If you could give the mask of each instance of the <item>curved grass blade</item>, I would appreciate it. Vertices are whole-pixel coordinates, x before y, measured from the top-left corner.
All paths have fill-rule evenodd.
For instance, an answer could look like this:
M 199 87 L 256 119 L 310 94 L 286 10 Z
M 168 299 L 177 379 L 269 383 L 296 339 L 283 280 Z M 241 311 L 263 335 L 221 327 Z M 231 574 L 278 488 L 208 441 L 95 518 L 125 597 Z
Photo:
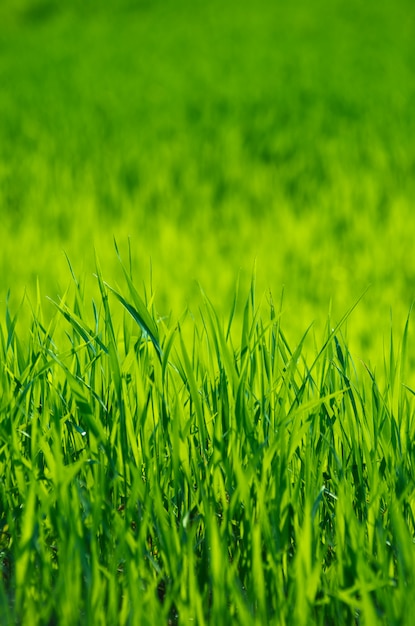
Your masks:
M 156 349 L 161 362 L 163 354 L 159 341 L 158 333 L 158 329 L 156 324 L 150 315 L 144 303 L 131 283 L 130 291 L 134 301 L 134 307 L 119 293 L 108 284 L 104 283 L 107 288 L 120 302 L 130 314 L 142 330 L 145 336 L 148 336 Z M 131 290 L 133 288 L 134 294 Z

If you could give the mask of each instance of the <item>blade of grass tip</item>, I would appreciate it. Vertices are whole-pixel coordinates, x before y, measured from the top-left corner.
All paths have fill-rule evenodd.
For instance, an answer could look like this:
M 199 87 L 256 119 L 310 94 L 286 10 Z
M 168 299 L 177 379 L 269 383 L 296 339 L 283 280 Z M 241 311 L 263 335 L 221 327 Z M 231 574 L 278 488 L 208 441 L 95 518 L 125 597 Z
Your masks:
M 53 315 L 47 328 L 44 325 L 44 320 L 39 281 L 37 279 L 37 295 L 36 306 L 35 308 L 28 297 L 28 301 L 31 311 L 33 320 L 32 323 L 32 337 L 36 339 L 43 347 L 48 346 L 48 347 L 52 346 L 56 350 L 56 345 L 53 340 L 53 336 L 58 322 L 58 315 Z
M 228 341 L 232 323 L 235 315 L 236 308 L 239 291 L 239 288 L 240 276 L 238 272 L 237 282 L 236 283 L 231 311 L 227 326 L 226 335 L 226 341 Z
M 217 352 L 218 363 L 223 363 L 229 380 L 232 381 L 233 388 L 236 389 L 239 382 L 239 378 L 235 363 L 228 344 L 226 343 L 226 339 L 217 314 L 213 305 L 201 287 L 199 287 L 204 298 L 205 310 L 206 310 L 211 331 L 211 335 L 214 339 Z M 209 332 L 205 323 L 204 323 L 206 331 Z M 204 320 L 203 315 L 201 311 L 202 319 Z
M 250 292 L 251 299 L 252 311 L 256 310 L 255 309 L 255 304 L 256 284 L 256 262 L 257 264 L 256 258 L 254 261 L 251 279 L 251 283 Z
M 113 241 L 117 257 L 120 259 L 120 255 L 117 241 L 116 240 L 115 235 L 113 238 Z
M 332 330 L 328 329 L 328 335 L 326 340 L 309 368 L 302 384 L 298 392 L 298 397 L 301 398 L 307 383 L 312 382 L 311 374 L 314 368 L 321 357 L 326 351 L 329 347 L 331 342 L 340 328 L 350 316 L 359 303 L 368 291 L 369 287 L 367 287 L 361 295 L 356 301 L 346 312 L 340 320 Z
M 370 288 L 369 285 L 363 292 L 357 300 L 346 312 L 342 317 L 335 327 L 330 331 L 329 330 L 328 336 L 322 347 L 315 358 L 311 365 L 309 369 L 310 375 L 321 356 L 325 353 L 333 338 L 341 327 L 349 317 L 354 310 Z
M 177 374 L 179 371 L 175 364 L 169 358 L 170 353 L 179 328 L 186 318 L 189 312 L 186 309 L 178 321 L 171 328 L 170 325 L 165 326 L 163 320 L 160 321 L 163 325 L 164 331 L 163 335 L 162 354 L 162 380 L 164 385 L 166 378 L 166 371 L 168 364 Z M 177 349 L 176 352 L 177 355 Z
M 84 296 L 83 291 L 84 291 L 83 287 L 81 283 L 77 278 L 75 272 L 68 256 L 65 251 L 64 254 L 69 267 L 70 271 L 75 287 L 75 295 L 73 308 L 75 313 L 81 316 L 83 306 Z
M 355 394 L 353 393 L 352 384 L 348 375 L 347 370 L 347 365 L 339 342 L 336 335 L 334 335 L 334 339 L 336 348 L 337 357 L 340 363 L 342 369 L 340 369 L 335 366 L 347 386 L 347 391 L 352 407 L 354 415 L 358 419 L 359 415 L 355 398 Z M 361 401 L 360 403 L 362 408 L 364 414 L 364 403 Z M 360 400 L 361 400 L 361 396 L 357 393 Z
M 171 349 L 178 330 L 177 327 L 173 327 L 170 331 L 165 342 L 163 347 L 162 370 L 162 381 L 165 382 L 165 376 L 167 365 L 170 364 L 177 372 L 177 369 L 174 364 L 173 364 L 168 360 Z
M 80 286 L 75 273 L 73 267 L 69 258 L 66 252 L 64 250 L 63 253 L 65 257 L 71 274 L 75 285 L 78 290 Z
M 149 263 L 149 285 L 150 295 L 150 299 L 153 299 L 154 290 L 153 289 L 153 271 L 152 260 L 150 256 Z
M 3 326 L 4 325 L 0 324 L 0 340 L 1 350 L 0 361 L 1 365 L 3 363 L 1 362 L 6 360 L 6 341 L 5 336 L 3 330 Z
M 36 282 L 36 313 L 34 314 L 34 318 L 39 325 L 43 326 L 44 320 L 43 313 L 42 300 L 40 286 L 39 277 L 37 277 Z M 32 309 L 32 313 L 34 313 L 33 307 Z
M 241 354 L 241 361 L 248 350 L 249 346 L 249 336 L 250 320 L 252 316 L 252 300 L 249 294 L 246 301 L 244 309 L 242 329 Z
M 256 262 L 255 260 L 251 278 L 250 288 L 244 309 L 242 329 L 241 348 L 241 361 L 248 350 L 254 320 L 256 316 L 255 311 L 255 301 L 256 279 Z
M 270 319 L 271 323 L 270 348 L 270 354 L 272 361 L 274 370 L 276 363 L 278 359 L 278 355 L 277 346 L 279 342 L 280 336 L 280 332 L 281 320 L 283 312 L 283 305 L 284 289 L 283 287 L 281 294 L 280 304 L 278 313 L 276 313 L 273 296 L 271 290 L 269 290 Z
M 253 276 L 251 281 L 251 285 L 247 299 L 245 304 L 242 328 L 241 355 L 241 362 L 249 349 L 249 345 L 252 337 L 254 328 L 259 315 L 259 307 L 255 311 L 255 277 Z
M 125 406 L 123 400 L 122 375 L 117 346 L 117 341 L 108 300 L 108 295 L 97 256 L 95 257 L 96 266 L 96 273 L 104 309 L 105 323 L 107 334 L 109 363 L 119 410 L 120 439 L 122 454 L 123 473 L 125 484 L 127 490 L 127 470 L 126 470 L 128 443 L 128 436 L 126 426 L 126 421 Z
M 281 291 L 280 303 L 279 312 L 280 317 L 282 316 L 284 300 L 285 289 L 285 285 L 283 285 Z
M 346 370 L 346 365 L 343 353 L 339 342 L 336 335 L 334 335 L 334 340 L 336 349 L 337 357 L 339 361 L 344 372 L 345 374 Z
M 148 335 L 153 343 L 158 353 L 160 360 L 162 359 L 162 352 L 159 341 L 159 334 L 157 324 L 151 316 L 145 303 L 139 295 L 121 259 L 117 246 L 116 247 L 116 252 L 125 278 L 129 289 L 129 293 L 132 299 L 134 306 L 130 304 L 117 292 L 107 284 L 106 285 L 111 291 L 127 309 L 144 332 L 144 333 Z
M 126 301 L 125 298 L 109 285 L 104 283 L 106 287 L 119 301 L 129 313 L 139 326 L 146 337 L 148 336 L 156 349 L 160 361 L 162 361 L 163 353 L 158 338 L 158 330 L 156 325 L 147 310 L 143 302 L 139 303 L 140 310 L 139 310 Z M 134 304 L 138 304 L 136 300 Z
M 133 279 L 132 264 L 132 260 L 131 241 L 130 237 L 128 237 L 128 274 L 131 280 Z M 116 254 L 122 268 L 123 272 L 127 272 L 127 271 L 121 257 L 118 244 L 114 235 L 113 237 L 113 242 Z M 150 282 L 151 280 L 151 268 L 150 270 Z M 151 264 L 151 258 L 150 260 L 150 266 Z
M 73 398 L 77 407 L 82 422 L 93 434 L 99 441 L 104 442 L 106 438 L 104 429 L 100 420 L 95 419 L 94 411 L 88 394 L 91 394 L 94 398 L 101 406 L 106 413 L 107 408 L 104 403 L 94 389 L 78 376 L 75 375 L 65 366 L 66 365 L 55 356 L 52 358 L 65 374 L 66 381 L 67 381 Z M 38 376 L 47 369 L 48 362 L 38 374 Z
M 415 396 L 415 391 L 407 385 L 404 383 L 402 383 L 402 386 L 407 390 L 414 396 Z
M 145 301 L 145 305 L 150 315 L 150 317 L 156 324 L 156 325 L 158 336 L 160 335 L 159 329 L 156 322 L 155 321 L 157 318 L 157 312 L 156 312 L 154 303 L 155 301 L 155 293 L 151 291 L 150 290 L 150 294 L 149 298 L 146 297 Z
M 108 354 L 112 373 L 114 377 L 114 382 L 116 393 L 121 405 L 121 371 L 118 358 L 117 343 L 110 310 L 109 308 L 108 297 L 105 284 L 102 277 L 102 273 L 97 258 L 96 259 L 96 267 L 97 273 L 96 273 L 104 309 L 105 319 L 105 324 L 107 332 L 108 342 Z
M 96 342 L 101 349 L 107 354 L 108 350 L 97 334 L 87 327 L 81 318 L 67 308 L 63 308 L 67 305 L 62 306 L 55 301 L 48 297 L 47 299 L 53 304 L 79 335 L 84 340 L 85 344 L 90 346 L 95 355 L 97 353 L 93 344 Z
M 390 337 L 389 360 L 389 373 L 385 370 L 385 375 L 389 378 L 390 382 L 390 386 L 393 394 L 393 391 L 395 386 L 396 372 L 395 355 L 394 350 L 393 327 L 393 319 L 392 308 L 390 311 Z M 386 370 L 386 364 L 385 367 Z
M 271 290 L 270 288 L 268 291 L 268 295 L 269 301 L 268 299 L 270 310 L 270 318 L 271 322 L 274 322 L 275 318 L 275 308 L 274 301 Z
M 12 342 L 15 335 L 15 329 L 18 317 L 19 312 L 23 304 L 24 296 L 13 318 L 11 315 L 9 303 L 10 299 L 10 290 L 8 290 L 6 297 L 6 318 L 7 340 L 7 346 L 6 351 L 8 350 Z
M 291 406 L 287 415 L 290 415 L 295 405 L 299 405 L 302 400 L 303 393 L 308 379 L 309 371 L 302 384 L 298 386 L 295 380 L 295 376 L 298 370 L 298 365 L 305 340 L 313 324 L 310 324 L 303 335 L 291 358 L 286 367 L 286 371 L 284 375 L 285 383 L 287 390 L 291 384 L 295 392 L 295 399 Z
M 400 380 L 402 381 L 404 377 L 405 373 L 406 366 L 407 346 L 409 326 L 409 323 L 414 303 L 412 303 L 409 310 L 404 329 L 402 341 L 401 355 L 400 364 Z
M 97 335 L 98 335 L 99 329 L 99 312 L 96 304 L 94 300 L 92 300 L 92 307 L 94 319 L 95 327 L 94 334 Z
M 131 240 L 129 236 L 128 238 L 128 250 L 129 268 L 129 274 L 132 280 L 132 259 L 131 244 Z
M 189 392 L 195 408 L 197 424 L 200 433 L 202 448 L 202 453 L 204 454 L 206 450 L 206 439 L 205 426 L 201 396 L 198 389 L 194 372 L 185 346 L 180 327 L 179 328 L 179 335 L 181 351 L 183 359 L 183 368 L 187 378 L 187 384 Z

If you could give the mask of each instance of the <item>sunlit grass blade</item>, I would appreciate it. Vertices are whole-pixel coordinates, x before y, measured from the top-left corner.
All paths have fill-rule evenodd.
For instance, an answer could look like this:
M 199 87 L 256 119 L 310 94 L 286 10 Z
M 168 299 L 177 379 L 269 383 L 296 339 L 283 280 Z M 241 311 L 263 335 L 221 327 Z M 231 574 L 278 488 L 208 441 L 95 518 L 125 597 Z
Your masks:
M 134 300 L 135 307 L 128 303 L 126 299 L 114 289 L 106 283 L 107 289 L 118 299 L 142 330 L 144 337 L 148 336 L 156 349 L 158 355 L 161 361 L 163 354 L 161 347 L 159 343 L 157 326 L 149 314 L 147 309 L 144 303 L 137 294 Z

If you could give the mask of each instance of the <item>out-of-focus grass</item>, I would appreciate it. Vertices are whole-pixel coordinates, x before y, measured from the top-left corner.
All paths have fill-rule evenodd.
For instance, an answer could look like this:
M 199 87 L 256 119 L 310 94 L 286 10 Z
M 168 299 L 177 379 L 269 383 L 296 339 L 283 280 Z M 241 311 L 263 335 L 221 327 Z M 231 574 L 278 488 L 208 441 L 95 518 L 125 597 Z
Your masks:
M 398 322 L 404 318 L 412 300 L 415 271 L 412 256 L 414 233 L 415 161 L 413 104 L 414 24 L 411 2 L 313 1 L 205 2 L 65 2 L 3 1 L 0 10 L 0 211 L 1 221 L 0 300 L 10 286 L 17 301 L 25 287 L 32 294 L 39 275 L 43 293 L 63 293 L 68 276 L 63 250 L 68 253 L 77 270 L 91 273 L 95 245 L 107 276 L 115 274 L 112 236 L 123 244 L 130 236 L 136 268 L 147 278 L 151 258 L 160 313 L 180 312 L 188 301 L 194 302 L 197 292 L 195 280 L 200 281 L 221 311 L 228 308 L 239 269 L 245 279 L 257 259 L 258 288 L 279 294 L 284 284 L 288 330 L 299 334 L 311 320 L 324 321 L 332 299 L 333 316 L 338 318 L 369 284 L 373 285 L 353 317 L 352 343 L 365 358 L 378 359 L 391 307 Z

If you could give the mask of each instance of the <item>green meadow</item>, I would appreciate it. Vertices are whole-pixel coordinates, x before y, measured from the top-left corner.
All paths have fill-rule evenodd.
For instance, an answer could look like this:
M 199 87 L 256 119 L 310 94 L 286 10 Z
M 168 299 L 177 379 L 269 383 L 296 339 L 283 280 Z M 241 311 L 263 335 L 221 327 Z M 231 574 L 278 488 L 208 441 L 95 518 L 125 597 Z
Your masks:
M 168 625 L 410 625 L 415 595 L 415 361 L 411 312 L 415 291 L 415 114 L 415 13 L 411 0 L 257 0 L 207 0 L 3 0 L 0 9 L 0 620 L 1 626 Z

